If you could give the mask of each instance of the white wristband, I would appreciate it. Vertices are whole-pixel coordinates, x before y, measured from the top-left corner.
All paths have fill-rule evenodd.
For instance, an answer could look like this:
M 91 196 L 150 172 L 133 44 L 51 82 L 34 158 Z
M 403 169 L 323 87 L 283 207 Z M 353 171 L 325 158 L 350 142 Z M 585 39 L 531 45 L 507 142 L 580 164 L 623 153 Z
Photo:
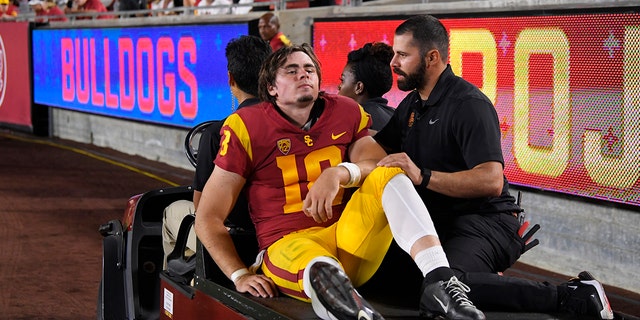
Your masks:
M 361 170 L 356 164 L 348 162 L 344 162 L 339 164 L 338 165 L 338 166 L 346 168 L 348 171 L 350 176 L 349 180 L 346 184 L 342 185 L 340 185 L 344 188 L 349 188 L 358 186 L 360 184 L 361 174 Z
M 238 278 L 250 273 L 250 271 L 246 268 L 242 268 L 233 272 L 230 277 L 231 281 L 235 284 Z

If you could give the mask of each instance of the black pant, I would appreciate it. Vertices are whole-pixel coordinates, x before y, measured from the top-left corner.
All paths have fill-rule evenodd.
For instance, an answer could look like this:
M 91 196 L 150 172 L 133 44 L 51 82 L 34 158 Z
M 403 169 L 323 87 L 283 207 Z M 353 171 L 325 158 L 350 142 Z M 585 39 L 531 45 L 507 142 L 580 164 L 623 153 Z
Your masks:
M 515 263 L 523 251 L 524 243 L 517 232 L 520 226 L 517 218 L 509 214 L 499 213 L 495 214 L 480 214 L 464 215 L 447 222 L 436 222 L 436 228 L 451 267 L 461 281 L 469 286 L 471 290 L 469 297 L 477 307 L 483 310 L 519 311 L 538 312 L 550 312 L 557 311 L 558 300 L 557 287 L 545 282 L 537 282 L 520 278 L 502 276 L 497 274 L 505 270 Z

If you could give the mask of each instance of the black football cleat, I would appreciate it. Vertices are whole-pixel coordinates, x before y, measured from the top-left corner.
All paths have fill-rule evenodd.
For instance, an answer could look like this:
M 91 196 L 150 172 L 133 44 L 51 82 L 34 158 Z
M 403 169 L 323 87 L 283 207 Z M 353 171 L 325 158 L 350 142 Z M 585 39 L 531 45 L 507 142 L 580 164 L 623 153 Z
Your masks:
M 563 298 L 560 303 L 560 309 L 576 315 L 587 316 L 597 319 L 614 319 L 614 315 L 601 283 L 594 278 L 588 271 L 583 271 L 579 273 L 578 277 L 570 279 L 568 282 L 561 285 L 567 289 L 567 296 Z
M 448 281 L 440 281 L 428 284 L 424 282 L 422 296 L 420 302 L 420 312 L 421 316 L 431 319 L 480 320 L 486 319 L 484 313 L 476 308 L 468 298 L 466 293 L 470 291 L 469 287 L 460 281 L 453 275 Z
M 310 286 L 310 296 L 315 313 L 321 318 L 327 320 L 384 320 L 381 314 L 374 310 L 372 306 L 363 299 L 355 289 L 343 270 L 329 263 L 318 261 L 307 268 L 308 282 L 305 278 L 305 284 Z

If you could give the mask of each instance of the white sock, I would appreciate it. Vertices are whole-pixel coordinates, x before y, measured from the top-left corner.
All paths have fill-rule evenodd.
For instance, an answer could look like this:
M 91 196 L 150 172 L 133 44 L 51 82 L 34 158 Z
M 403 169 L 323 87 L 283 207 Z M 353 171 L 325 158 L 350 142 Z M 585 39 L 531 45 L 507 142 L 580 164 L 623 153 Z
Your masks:
M 421 271 L 424 276 L 431 271 L 437 268 L 441 267 L 445 267 L 449 268 L 449 264 L 445 253 L 443 250 L 442 246 L 433 246 L 419 252 L 415 256 L 415 262 L 418 267 Z

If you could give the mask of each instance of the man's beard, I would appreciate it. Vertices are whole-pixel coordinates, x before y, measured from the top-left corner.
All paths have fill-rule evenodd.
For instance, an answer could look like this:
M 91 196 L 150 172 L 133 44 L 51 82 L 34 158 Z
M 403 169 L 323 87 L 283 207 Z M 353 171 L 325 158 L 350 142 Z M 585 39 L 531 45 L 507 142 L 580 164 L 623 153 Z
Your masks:
M 301 96 L 297 99 L 297 102 L 302 102 L 302 103 L 306 102 L 310 102 L 315 100 L 314 96 L 310 94 L 309 95 L 305 95 Z
M 398 78 L 397 84 L 398 88 L 403 91 L 409 91 L 417 88 L 421 88 L 425 81 L 424 77 L 426 72 L 426 63 L 422 60 L 416 71 L 409 74 L 404 73 L 404 72 L 397 68 L 394 68 L 394 73 L 404 76 L 404 80 L 399 80 Z

